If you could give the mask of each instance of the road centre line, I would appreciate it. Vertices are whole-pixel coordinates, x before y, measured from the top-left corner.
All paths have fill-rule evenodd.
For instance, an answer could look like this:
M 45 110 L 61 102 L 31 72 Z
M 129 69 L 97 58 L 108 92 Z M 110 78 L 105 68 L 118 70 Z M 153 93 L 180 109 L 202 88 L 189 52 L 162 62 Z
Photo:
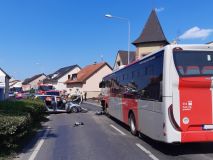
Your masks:
M 111 123 L 110 126 L 120 133 L 120 134 L 125 135 L 127 135 L 125 133 L 113 125 Z
M 49 132 L 49 130 L 46 130 L 43 136 L 40 140 L 37 146 L 36 147 L 28 160 L 34 160 L 37 154 L 41 148 Z M 47 128 L 50 129 L 50 127 Z
M 149 157 L 154 160 L 160 160 L 148 150 L 141 145 L 142 144 L 136 143 L 136 146 L 141 149 L 141 150 L 147 154 L 148 154 Z

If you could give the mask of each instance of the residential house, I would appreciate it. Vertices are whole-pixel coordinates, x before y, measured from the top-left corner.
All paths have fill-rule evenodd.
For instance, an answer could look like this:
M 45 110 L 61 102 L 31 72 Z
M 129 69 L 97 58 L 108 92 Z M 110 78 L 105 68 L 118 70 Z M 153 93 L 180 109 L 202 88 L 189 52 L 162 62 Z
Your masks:
M 58 69 L 57 71 L 49 75 L 48 75 L 46 79 L 44 79 L 43 83 L 46 84 L 52 84 L 56 90 L 65 91 L 63 90 L 67 91 L 67 87 L 65 83 L 64 82 L 72 78 L 73 74 L 75 75 L 82 69 L 77 65 L 71 65 L 73 66 L 69 66 Z
M 0 67 L 0 100 L 4 100 L 8 98 L 9 96 L 9 81 L 11 77 L 2 69 Z
M 129 54 L 129 62 L 131 63 L 150 53 L 163 47 L 169 43 L 166 38 L 163 31 L 159 21 L 155 10 L 152 10 L 152 11 L 140 35 L 133 43 L 136 47 L 136 52 L 130 51 Z M 116 70 L 120 68 L 124 65 L 127 65 L 128 61 L 128 52 L 126 51 L 119 50 L 117 54 L 113 69 L 114 70 Z
M 28 91 L 32 89 L 38 89 L 38 84 L 42 82 L 46 77 L 47 76 L 43 73 L 41 74 L 35 75 L 32 77 L 28 78 L 23 81 L 22 86 L 23 91 Z
M 96 97 L 100 94 L 101 89 L 99 87 L 99 83 L 101 82 L 103 77 L 111 73 L 112 73 L 112 68 L 106 62 L 102 62 L 100 63 L 96 63 L 89 65 L 88 65 L 80 70 L 76 75 L 73 75 L 72 79 L 68 80 L 65 82 L 67 86 L 70 90 L 70 93 L 73 94 L 78 91 L 79 91 L 83 94 L 87 93 L 87 98 L 91 98 Z
M 17 80 L 12 77 L 9 82 L 9 86 L 10 90 L 14 91 L 18 90 L 22 90 L 22 81 L 18 80 Z
M 120 50 L 119 50 L 116 56 L 116 59 L 114 65 L 113 70 L 116 70 L 123 66 L 128 64 L 128 51 Z M 135 57 L 136 57 L 135 53 L 136 54 L 134 51 L 130 51 L 129 54 L 129 62 L 131 63 L 136 60 Z
M 164 34 L 163 30 L 159 21 L 155 10 L 152 10 L 152 11 L 149 17 L 141 34 L 140 35 L 133 43 L 136 47 L 136 59 L 139 59 L 144 56 L 150 53 L 163 47 L 169 43 L 166 38 Z

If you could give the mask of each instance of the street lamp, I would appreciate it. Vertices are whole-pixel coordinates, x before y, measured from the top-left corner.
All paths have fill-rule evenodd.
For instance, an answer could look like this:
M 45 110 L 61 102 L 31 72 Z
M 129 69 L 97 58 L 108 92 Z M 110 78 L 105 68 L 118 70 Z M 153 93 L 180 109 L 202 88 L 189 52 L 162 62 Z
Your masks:
M 128 25 L 128 65 L 130 61 L 130 23 L 129 19 L 122 17 L 114 16 L 110 14 L 105 14 L 105 17 L 110 18 L 117 18 L 118 19 L 127 21 Z

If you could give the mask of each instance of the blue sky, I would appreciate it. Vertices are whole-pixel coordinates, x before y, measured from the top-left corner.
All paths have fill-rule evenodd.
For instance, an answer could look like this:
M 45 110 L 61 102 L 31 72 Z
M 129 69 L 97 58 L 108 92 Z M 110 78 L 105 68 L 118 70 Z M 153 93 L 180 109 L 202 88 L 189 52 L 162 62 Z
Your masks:
M 116 54 L 119 49 L 127 50 L 127 22 L 116 19 L 108 19 L 103 16 L 108 12 L 115 16 L 119 16 L 129 18 L 131 25 L 131 43 L 139 36 L 150 13 L 153 8 L 157 8 L 157 13 L 167 39 L 171 41 L 178 37 L 180 38 L 179 43 L 205 43 L 213 40 L 213 22 L 212 18 L 213 12 L 213 0 L 207 0 L 203 1 L 199 0 L 141 0 L 4 0 L 0 0 L 0 67 L 13 76 L 18 79 L 22 79 L 43 72 L 48 74 L 61 67 L 77 64 L 83 67 L 88 64 L 101 61 L 101 57 L 111 65 L 113 65 Z M 135 50 L 135 46 L 131 45 L 131 50 Z

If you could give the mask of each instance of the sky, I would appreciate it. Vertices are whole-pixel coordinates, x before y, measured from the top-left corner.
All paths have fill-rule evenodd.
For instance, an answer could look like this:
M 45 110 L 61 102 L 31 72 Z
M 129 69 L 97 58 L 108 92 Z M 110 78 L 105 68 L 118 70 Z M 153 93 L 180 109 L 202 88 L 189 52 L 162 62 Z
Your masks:
M 213 4 L 212 0 L 147 0 L 0 0 L 0 67 L 10 75 L 17 79 L 23 80 L 36 74 L 42 73 L 49 74 L 62 67 L 77 64 L 83 67 L 90 64 L 104 60 L 113 66 L 115 59 L 118 50 L 128 50 L 128 28 L 127 21 L 106 18 L 104 15 L 109 14 L 129 19 L 131 26 L 130 40 L 132 42 L 140 35 L 152 9 L 156 9 L 158 17 L 162 26 L 166 38 L 171 42 L 176 39 L 178 43 L 185 44 L 197 43 L 201 44 L 213 41 L 213 10 L 212 8 Z M 135 48 L 132 44 L 130 50 L 135 51 Z

